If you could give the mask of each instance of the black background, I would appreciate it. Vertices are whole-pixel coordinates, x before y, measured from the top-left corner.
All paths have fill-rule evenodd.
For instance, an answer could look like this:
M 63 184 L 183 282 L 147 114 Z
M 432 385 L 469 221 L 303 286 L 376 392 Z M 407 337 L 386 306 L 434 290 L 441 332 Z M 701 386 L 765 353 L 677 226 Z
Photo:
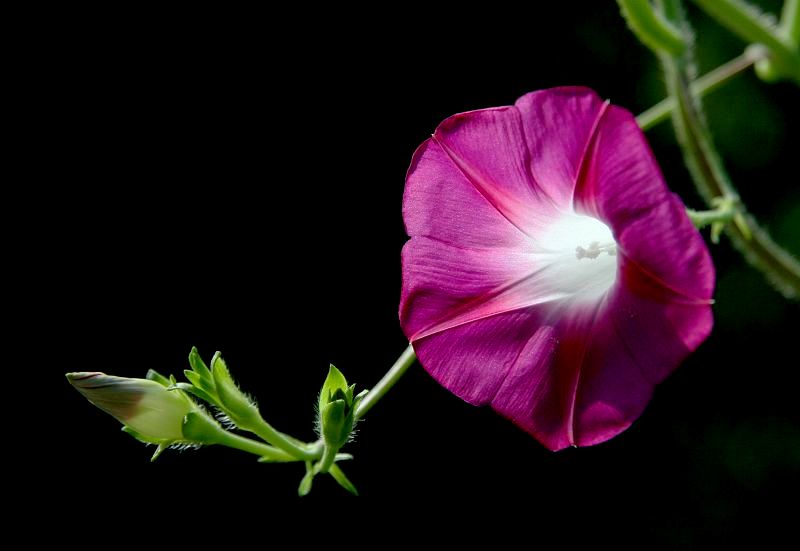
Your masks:
M 243 388 L 257 397 L 264 416 L 277 427 L 301 438 L 312 439 L 313 402 L 331 362 L 362 388 L 374 384 L 406 346 L 397 319 L 400 250 L 405 239 L 400 209 L 404 177 L 412 153 L 442 119 L 458 111 L 508 104 L 527 91 L 568 84 L 588 85 L 613 102 L 638 113 L 662 97 L 656 61 L 627 31 L 614 3 L 563 4 L 525 14 L 494 6 L 451 12 L 444 20 L 412 6 L 378 11 L 306 7 L 306 13 L 221 13 L 193 8 L 182 13 L 63 14 L 71 22 L 44 41 L 31 74 L 31 144 L 41 152 L 29 169 L 32 243 L 21 248 L 36 277 L 23 325 L 37 341 L 25 350 L 57 394 L 56 460 L 38 471 L 23 507 L 65 527 L 68 537 L 87 539 L 75 520 L 131 533 L 143 525 L 154 540 L 196 534 L 266 537 L 292 520 L 319 527 L 332 518 L 341 519 L 343 541 L 374 527 L 396 537 L 434 526 L 437 536 L 526 533 L 532 546 L 544 536 L 567 542 L 589 537 L 668 547 L 778 538 L 796 521 L 800 444 L 797 351 L 799 308 L 782 300 L 725 243 L 713 249 L 719 275 L 716 332 L 677 373 L 660 386 L 644 415 L 623 435 L 597 447 L 552 453 L 494 413 L 461 403 L 415 366 L 362 423 L 346 470 L 363 495 L 355 500 L 323 476 L 306 499 L 295 497 L 303 469 L 297 465 L 261 465 L 239 451 L 211 448 L 195 452 L 168 452 L 151 465 L 148 451 L 73 391 L 61 375 L 67 371 L 101 371 L 136 378 L 151 368 L 180 375 L 193 344 L 207 358 L 220 349 Z M 800 129 L 796 88 L 786 84 L 767 86 L 748 75 L 710 100 L 709 118 L 723 129 L 722 150 L 749 206 L 790 246 L 797 246 L 796 132 Z M 652 144 L 671 185 L 693 206 L 699 207 L 667 124 L 651 132 Z M 703 70 L 739 53 L 743 45 L 694 12 Z M 45 445 L 31 449 L 32 459 L 51 453 Z

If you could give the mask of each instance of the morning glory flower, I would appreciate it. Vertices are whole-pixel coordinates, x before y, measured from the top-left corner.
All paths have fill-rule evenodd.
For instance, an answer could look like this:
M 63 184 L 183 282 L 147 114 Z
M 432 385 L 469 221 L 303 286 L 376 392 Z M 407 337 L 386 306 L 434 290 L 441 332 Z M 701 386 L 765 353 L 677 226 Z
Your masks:
M 403 210 L 409 240 L 403 250 L 403 283 L 400 310 L 401 325 L 425 369 L 446 388 L 473 405 L 490 405 L 552 450 L 601 443 L 626 429 L 643 411 L 655 387 L 704 341 L 714 325 L 710 306 L 715 274 L 708 250 L 677 197 L 669 191 L 644 136 L 630 112 L 603 101 L 590 89 L 573 87 L 544 90 L 525 95 L 512 106 L 461 113 L 445 120 L 415 153 L 407 176 Z

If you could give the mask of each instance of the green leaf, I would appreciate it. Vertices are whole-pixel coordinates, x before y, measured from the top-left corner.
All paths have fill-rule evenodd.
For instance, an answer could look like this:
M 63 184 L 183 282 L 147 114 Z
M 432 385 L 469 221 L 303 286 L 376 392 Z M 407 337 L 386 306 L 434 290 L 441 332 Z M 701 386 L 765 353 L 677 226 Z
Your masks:
M 335 464 L 331 466 L 329 471 L 330 475 L 335 479 L 337 483 L 353 495 L 358 496 L 359 494 L 355 486 L 345 475 L 338 465 Z

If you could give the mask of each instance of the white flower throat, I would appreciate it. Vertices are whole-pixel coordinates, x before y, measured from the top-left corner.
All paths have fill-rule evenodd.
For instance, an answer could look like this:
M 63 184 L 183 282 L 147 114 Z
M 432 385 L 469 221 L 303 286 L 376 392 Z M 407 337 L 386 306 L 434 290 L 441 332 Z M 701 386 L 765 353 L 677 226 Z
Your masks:
M 617 275 L 617 244 L 609 227 L 598 219 L 572 212 L 561 215 L 552 222 L 546 231 L 535 239 L 535 253 L 537 257 L 537 266 L 540 271 L 538 279 L 549 288 L 557 292 L 562 299 L 570 299 L 580 303 L 597 302 L 615 282 Z

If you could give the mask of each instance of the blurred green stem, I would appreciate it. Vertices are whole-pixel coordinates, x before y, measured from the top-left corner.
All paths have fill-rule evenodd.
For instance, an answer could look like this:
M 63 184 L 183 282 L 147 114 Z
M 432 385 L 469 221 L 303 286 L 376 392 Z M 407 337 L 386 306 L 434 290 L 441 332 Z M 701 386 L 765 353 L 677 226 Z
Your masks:
M 691 91 L 694 96 L 701 97 L 716 90 L 750 67 L 757 61 L 763 57 L 759 50 L 750 49 L 741 55 L 731 60 L 691 83 Z M 670 115 L 676 105 L 675 97 L 668 97 L 639 115 L 637 121 L 640 127 L 645 131 L 670 118 Z
M 796 49 L 800 48 L 800 0 L 785 0 L 779 28 L 779 32 L 791 42 Z
M 771 61 L 779 74 L 800 84 L 800 52 L 795 44 L 783 33 L 768 23 L 764 17 L 760 15 L 758 11 L 741 0 L 692 0 L 708 14 L 741 38 L 751 43 L 764 45 L 769 51 Z M 795 19 L 790 19 L 787 25 L 791 34 L 791 28 L 797 26 L 796 19 L 797 6 L 790 6 L 794 11 Z
M 687 208 L 686 210 L 689 217 L 697 228 L 700 229 L 710 225 L 711 227 L 711 241 L 715 244 L 719 242 L 720 235 L 728 223 L 732 221 L 738 224 L 742 222 L 738 220 L 740 207 L 737 201 L 733 198 L 726 198 L 720 197 L 713 201 L 715 208 L 710 210 L 698 211 Z M 749 233 L 747 238 L 750 239 Z
M 630 28 L 642 42 L 655 51 L 662 50 L 672 55 L 679 55 L 687 48 L 682 35 L 679 30 L 675 28 L 658 13 L 654 9 L 648 0 L 617 0 L 620 9 Z
M 660 55 L 664 70 L 669 94 L 674 100 L 677 107 L 673 112 L 673 124 L 689 170 L 700 194 L 710 206 L 715 207 L 722 201 L 738 206 L 738 212 L 732 218 L 734 223 L 727 224 L 725 228 L 734 245 L 752 265 L 761 270 L 774 285 L 788 298 L 800 298 L 800 263 L 787 252 L 777 245 L 746 211 L 726 172 L 720 157 L 715 150 L 710 134 L 701 113 L 699 100 L 692 95 L 689 83 L 689 74 L 692 61 L 690 50 L 680 56 Z M 665 16 L 688 34 L 690 30 L 684 16 L 680 0 L 661 0 Z
M 699 211 L 687 209 L 687 213 L 695 226 L 699 229 L 715 223 L 726 223 L 733 219 L 738 210 L 732 202 L 724 202 L 724 204 L 714 209 Z

